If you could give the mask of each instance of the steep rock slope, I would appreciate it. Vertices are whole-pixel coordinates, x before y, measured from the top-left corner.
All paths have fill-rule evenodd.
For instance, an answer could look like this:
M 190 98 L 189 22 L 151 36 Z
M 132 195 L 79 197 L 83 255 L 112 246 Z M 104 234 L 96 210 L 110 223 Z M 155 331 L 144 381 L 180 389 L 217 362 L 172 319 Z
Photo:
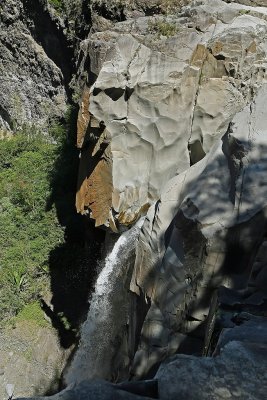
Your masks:
M 91 6 L 103 16 L 93 15 L 93 28 L 89 37 L 82 42 L 77 60 L 77 77 L 71 83 L 77 87 L 77 96 L 85 81 L 78 122 L 78 147 L 82 150 L 77 198 L 77 210 L 95 220 L 96 224 L 115 232 L 124 232 L 144 215 L 145 219 L 137 244 L 135 263 L 132 254 L 126 258 L 125 248 L 120 249 L 124 265 L 116 272 L 127 271 L 118 284 L 122 294 L 118 300 L 112 292 L 105 299 L 105 291 L 101 292 L 103 303 L 108 299 L 110 309 L 116 308 L 116 319 L 104 344 L 98 341 L 98 362 L 84 367 L 82 375 L 73 362 L 66 383 L 88 378 L 99 377 L 115 381 L 127 378 L 136 379 L 153 375 L 162 360 L 175 352 L 205 354 L 213 350 L 214 330 L 219 313 L 217 304 L 260 314 L 266 330 L 266 167 L 266 125 L 265 106 L 267 94 L 266 69 L 267 33 L 267 10 L 263 0 L 222 1 L 218 0 L 197 0 L 182 9 L 166 6 L 174 14 L 147 16 L 162 8 L 163 1 L 149 2 L 147 9 L 141 1 L 125 2 L 94 0 Z M 2 64 L 0 116 L 1 135 L 29 123 L 46 129 L 51 120 L 63 117 L 66 105 L 68 85 L 73 71 L 72 57 L 78 42 L 89 33 L 90 10 L 86 1 L 63 1 L 67 15 L 64 20 L 46 1 L 10 0 L 1 4 L 1 38 Z M 230 344 L 221 357 L 210 359 L 180 356 L 161 366 L 157 376 L 161 384 L 159 398 L 176 397 L 181 387 L 169 383 L 168 376 L 179 375 L 197 395 L 199 386 L 207 383 L 207 371 L 213 370 L 213 377 L 206 390 L 216 394 L 216 399 L 229 398 L 229 391 L 241 399 L 251 394 L 244 383 L 239 394 L 231 387 L 232 371 L 240 362 L 254 365 L 256 372 L 263 376 L 265 367 L 257 352 L 266 352 L 265 345 L 255 346 L 250 336 L 250 345 Z M 85 384 L 58 394 L 55 398 L 120 398 L 126 398 L 118 387 Z M 232 327 L 234 316 L 223 315 L 220 328 Z M 220 352 L 229 337 L 224 332 L 215 351 Z M 193 364 L 198 380 L 192 381 L 189 375 Z M 218 297 L 212 295 L 220 285 L 224 285 Z M 248 324 L 252 332 L 260 324 L 257 320 L 252 327 Z M 69 52 L 68 45 L 72 40 L 74 48 Z M 249 378 L 258 382 L 253 371 Z M 78 14 L 73 12 L 73 4 L 77 5 Z M 223 381 L 223 387 L 217 387 L 217 381 Z M 249 376 L 241 371 L 242 380 Z M 128 398 L 140 398 L 129 393 Z M 231 351 L 237 356 L 231 360 Z M 74 14 L 82 18 L 75 21 Z M 96 342 L 100 336 L 95 331 Z M 246 330 L 241 336 L 249 336 Z M 96 363 L 100 368 L 94 371 Z
M 52 323 L 44 320 L 45 315 L 35 300 L 37 291 L 41 292 L 40 281 L 48 271 L 48 260 L 53 241 L 50 242 L 51 247 L 47 248 L 42 244 L 31 253 L 30 247 L 35 245 L 40 237 L 48 237 L 39 227 L 45 228 L 47 215 L 51 215 L 58 229 L 61 221 L 56 218 L 56 211 L 51 212 L 53 199 L 47 207 L 48 196 L 54 197 L 52 174 L 57 175 L 56 166 L 59 153 L 53 145 L 47 146 L 38 134 L 46 135 L 50 127 L 64 119 L 70 94 L 69 85 L 73 72 L 73 56 L 76 41 L 70 33 L 84 34 L 75 26 L 68 28 L 71 22 L 69 17 L 70 11 L 62 18 L 48 0 L 2 0 L 0 4 L 0 94 L 1 192 L 0 212 L 2 217 L 1 228 L 1 309 L 0 348 L 0 399 L 6 399 L 5 385 L 9 383 L 15 385 L 15 394 L 20 395 L 42 394 L 57 390 L 60 376 L 70 352 L 62 348 L 58 335 L 58 331 L 52 327 Z M 53 288 L 49 286 L 49 276 L 44 281 L 47 288 L 42 294 L 50 306 Z M 23 208 L 34 192 L 37 196 L 31 203 L 36 212 L 37 220 L 33 215 L 31 206 Z M 38 268 L 47 256 L 46 273 L 39 273 Z M 22 129 L 23 134 L 10 141 L 1 139 L 19 133 Z M 31 265 L 34 271 L 34 281 L 30 283 Z M 60 183 L 65 186 L 64 174 L 60 173 Z M 21 232 L 25 239 L 29 248 L 21 242 Z M 9 264 L 5 265 L 5 251 L 8 247 L 7 259 Z M 16 245 L 19 249 L 18 258 L 14 257 Z M 84 31 L 86 31 L 85 18 L 81 18 Z M 65 145 L 64 161 L 69 156 Z M 55 234 L 54 225 L 48 232 Z M 72 165 L 74 170 L 76 165 L 72 155 Z M 16 197 L 20 189 L 25 193 Z M 18 166 L 18 176 L 15 171 L 14 165 Z M 23 161 L 22 153 L 27 154 Z M 14 285 L 17 276 L 18 286 Z M 72 4 L 67 0 L 69 9 Z M 15 319 L 10 317 L 19 314 Z M 76 15 L 73 11 L 72 18 Z M 41 157 L 42 148 L 44 152 Z
M 96 225 L 106 225 L 114 231 L 122 231 L 143 215 L 147 215 L 137 246 L 137 255 L 130 290 L 148 303 L 149 310 L 144 321 L 131 315 L 129 324 L 135 338 L 134 349 L 138 348 L 132 360 L 129 354 L 131 373 L 135 377 L 144 376 L 167 355 L 193 347 L 195 341 L 197 352 L 201 347 L 212 293 L 220 284 L 255 295 L 259 304 L 266 304 L 266 290 L 258 283 L 250 281 L 252 268 L 257 261 L 257 250 L 263 242 L 266 231 L 265 207 L 266 203 L 266 134 L 265 129 L 267 16 L 267 8 L 251 2 L 230 2 L 216 1 L 195 1 L 173 16 L 142 17 L 118 23 L 111 29 L 96 33 L 81 44 L 81 61 L 90 58 L 90 68 L 85 67 L 89 84 L 84 90 L 78 124 L 78 146 L 82 149 L 76 209 L 96 220 Z M 264 262 L 253 275 L 266 276 Z M 248 283 L 254 287 L 246 291 Z
M 1 1 L 0 24 L 0 48 L 1 54 L 0 69 L 1 73 L 0 86 L 0 124 L 1 136 L 9 131 L 23 128 L 23 124 L 34 126 L 41 129 L 46 129 L 50 121 L 62 118 L 66 110 L 67 96 L 67 85 L 71 72 L 71 59 L 70 54 L 60 21 L 55 21 L 42 1 L 30 2 L 26 0 Z
M 88 76 L 96 78 L 95 83 L 84 91 L 79 123 L 78 146 L 83 148 L 77 206 L 79 211 L 85 212 L 89 209 L 97 225 L 113 224 L 131 225 L 154 201 L 159 199 L 162 187 L 166 181 L 187 169 L 206 155 L 215 142 L 227 131 L 229 122 L 254 96 L 253 92 L 263 80 L 265 65 L 264 57 L 265 53 L 262 37 L 265 31 L 265 12 L 262 8 L 250 10 L 237 5 L 228 6 L 220 2 L 194 8 L 191 6 L 178 17 L 141 18 L 116 24 L 114 29 L 94 34 L 82 44 L 81 56 L 91 60 Z

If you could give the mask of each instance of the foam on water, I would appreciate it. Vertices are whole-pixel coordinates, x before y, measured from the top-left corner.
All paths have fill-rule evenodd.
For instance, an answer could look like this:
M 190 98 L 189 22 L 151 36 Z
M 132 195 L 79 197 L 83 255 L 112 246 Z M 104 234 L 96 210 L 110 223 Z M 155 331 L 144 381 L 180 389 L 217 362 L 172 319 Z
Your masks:
M 101 378 L 105 379 L 109 379 L 112 359 L 116 353 L 116 338 L 125 323 L 127 316 L 124 282 L 126 278 L 131 255 L 136 245 L 136 241 L 143 221 L 141 221 L 131 229 L 120 236 L 109 255 L 105 259 L 104 266 L 97 279 L 94 292 L 91 300 L 87 318 L 82 327 L 80 344 L 66 376 L 66 383 L 78 382 L 87 379 Z

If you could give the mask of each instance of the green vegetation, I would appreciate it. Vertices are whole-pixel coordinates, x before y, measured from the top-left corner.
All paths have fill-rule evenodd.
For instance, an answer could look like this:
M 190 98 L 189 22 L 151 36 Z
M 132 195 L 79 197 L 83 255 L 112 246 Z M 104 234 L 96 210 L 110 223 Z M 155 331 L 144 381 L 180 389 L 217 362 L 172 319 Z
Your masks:
M 51 5 L 59 12 L 63 11 L 64 5 L 62 0 L 48 0 Z
M 175 24 L 173 24 L 164 19 L 165 20 L 159 20 L 159 19 L 155 21 L 149 21 L 148 27 L 150 33 L 156 33 L 159 37 L 162 36 L 168 37 L 168 38 L 177 34 L 178 30 L 178 29 Z
M 0 316 L 1 320 L 8 318 L 18 313 L 25 304 L 37 299 L 46 289 L 49 283 L 48 271 L 49 267 L 49 253 L 55 246 L 64 241 L 64 230 L 58 222 L 55 207 L 47 211 L 47 203 L 50 193 L 50 178 L 58 146 L 49 143 L 41 136 L 30 137 L 24 133 L 16 135 L 12 138 L 0 141 L 0 282 Z
M 38 325 L 42 327 L 45 327 L 49 325 L 47 321 L 45 319 L 43 310 L 42 310 L 39 302 L 37 301 L 36 301 L 26 305 L 18 314 L 14 319 L 13 323 L 14 322 L 22 320 L 23 321 L 32 321 L 36 323 Z
M 251 13 L 250 12 L 250 10 L 249 10 L 241 9 L 243 10 L 239 10 L 239 14 L 243 15 Z
M 76 111 L 70 110 L 64 123 L 52 122 L 49 135 L 41 135 L 38 130 L 29 127 L 11 137 L 0 140 L 0 319 L 2 326 L 9 320 L 14 321 L 14 317 L 34 320 L 43 323 L 43 310 L 47 313 L 65 346 L 69 346 L 75 339 L 77 328 L 86 311 L 88 296 L 93 278 L 94 265 L 99 253 L 99 246 L 95 241 L 91 244 L 85 241 L 84 219 L 75 211 L 75 197 L 79 158 L 75 143 L 75 135 Z M 42 299 L 52 298 L 52 307 Z

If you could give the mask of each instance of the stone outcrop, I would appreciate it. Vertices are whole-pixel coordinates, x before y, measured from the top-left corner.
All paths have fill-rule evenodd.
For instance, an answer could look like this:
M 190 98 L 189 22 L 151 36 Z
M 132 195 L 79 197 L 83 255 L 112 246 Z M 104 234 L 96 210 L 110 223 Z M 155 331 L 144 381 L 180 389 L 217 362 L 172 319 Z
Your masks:
M 38 129 L 47 131 L 47 127 L 51 121 L 62 119 L 66 111 L 67 97 L 67 82 L 71 76 L 71 58 L 66 39 L 63 33 L 63 27 L 54 20 L 41 1 L 32 2 L 19 0 L 5 0 L 1 2 L 0 19 L 0 50 L 1 54 L 0 69 L 0 129 L 3 134 L 20 129 L 25 125 L 33 126 L 35 130 Z
M 267 363 L 266 354 L 266 337 L 267 321 L 266 317 L 257 316 L 244 312 L 239 313 L 223 309 L 219 307 L 216 312 L 216 319 L 221 321 L 224 326 L 219 337 L 216 335 L 217 344 L 213 343 L 215 350 L 211 357 L 194 357 L 187 355 L 178 355 L 174 356 L 162 363 L 155 377 L 159 383 L 159 398 L 166 399 L 175 399 L 178 392 L 181 399 L 185 399 L 189 397 L 193 399 L 206 399 L 211 398 L 218 399 L 232 398 L 243 399 L 248 398 L 255 399 L 261 399 L 264 391 L 267 387 L 264 377 Z
M 254 317 L 249 314 L 244 313 L 239 315 L 238 325 L 224 330 L 219 339 L 216 354 L 211 357 L 197 357 L 190 355 L 175 355 L 162 363 L 153 381 L 125 382 L 117 385 L 102 381 L 91 382 L 86 380 L 79 384 L 70 386 L 63 391 L 51 397 L 35 397 L 27 400 L 70 400 L 123 399 L 142 400 L 154 398 L 164 400 L 176 400 L 178 395 L 181 400 L 191 399 L 196 400 L 205 400 L 211 398 L 215 400 L 232 399 L 242 400 L 247 399 L 260 400 L 264 398 L 267 388 L 266 377 L 267 355 L 266 337 L 267 329 L 267 319 L 262 317 Z
M 186 170 L 205 156 L 226 131 L 234 116 L 253 100 L 256 89 L 264 81 L 265 51 L 261 41 L 266 28 L 264 8 L 255 9 L 235 4 L 227 5 L 222 2 L 185 8 L 179 17 L 165 17 L 141 18 L 116 24 L 113 30 L 95 33 L 81 45 L 81 57 L 90 59 L 90 68 L 87 72 L 88 76 L 95 76 L 95 82 L 84 91 L 78 129 L 78 146 L 82 148 L 81 174 L 76 206 L 81 213 L 90 212 L 90 216 L 97 221 L 95 225 L 120 226 L 133 224 L 160 197 L 163 186 L 168 180 Z M 92 159 L 96 159 L 92 166 Z
M 224 347 L 220 356 L 213 358 L 199 358 L 183 355 L 176 356 L 162 365 L 159 370 L 156 376 L 159 381 L 159 399 L 173 400 L 177 399 L 177 393 L 179 393 L 179 399 L 184 400 L 189 398 L 202 400 L 213 398 L 214 400 L 231 399 L 248 399 L 259 400 L 263 398 L 267 386 L 264 378 L 266 366 L 266 345 L 258 345 L 254 344 L 247 346 L 237 341 L 231 341 Z
M 88 76 L 80 112 L 78 145 L 81 149 L 81 168 L 76 209 L 96 220 L 96 225 L 104 225 L 114 231 L 122 231 L 146 214 L 146 219 L 138 241 L 135 268 L 130 287 L 131 291 L 151 305 L 145 319 L 138 322 L 142 325 L 141 339 L 136 338 L 136 350 L 130 373 L 136 378 L 145 376 L 168 355 L 194 348 L 201 354 L 212 293 L 220 284 L 236 290 L 246 290 L 256 258 L 259 246 L 263 246 L 266 233 L 266 124 L 265 107 L 267 90 L 266 71 L 267 8 L 253 2 L 228 2 L 216 1 L 195 1 L 172 16 L 141 17 L 117 23 L 111 28 L 93 34 L 81 44 L 81 61 L 90 58 L 90 68 L 85 70 Z M 258 285 L 254 291 L 266 303 L 265 294 Z
M 191 336 L 203 324 L 208 313 L 209 295 L 218 285 L 225 284 L 231 288 L 245 289 L 255 264 L 259 267 L 255 275 L 265 276 L 266 272 L 262 264 L 257 264 L 257 249 L 260 245 L 264 249 L 264 237 L 266 233 L 266 187 L 263 177 L 266 173 L 265 150 L 265 135 L 260 126 L 265 94 L 266 86 L 262 86 L 254 100 L 252 114 L 246 108 L 232 120 L 232 131 L 227 133 L 206 158 L 167 184 L 155 214 L 144 225 L 136 262 L 136 272 L 131 289 L 138 291 L 140 287 L 152 297 L 153 304 L 147 316 L 143 334 L 145 343 L 150 343 L 149 347 L 141 345 L 142 361 L 145 353 L 150 359 L 152 352 L 150 347 L 154 333 L 153 324 L 158 325 L 159 336 L 155 338 L 155 352 L 159 353 L 157 346 L 165 347 L 163 353 L 176 350 L 185 339 L 184 334 Z M 265 291 L 258 280 L 250 285 L 254 287 L 251 294 L 255 292 L 260 302 L 266 301 Z M 178 337 L 174 338 L 174 349 L 170 347 L 170 337 L 178 333 Z M 253 124 L 247 123 L 247 118 L 251 118 Z M 143 365 L 150 365 L 147 359 Z M 155 272 L 155 264 L 160 269 Z M 160 358 L 162 354 L 158 354 L 155 359 Z
M 14 321 L 8 327 L 1 328 L 0 337 L 0 397 L 4 400 L 8 399 L 5 387 L 8 384 L 14 385 L 14 396 L 26 396 L 41 395 L 45 393 L 54 393 L 58 388 L 58 380 L 70 353 L 60 347 L 56 331 L 43 321 L 41 325 L 31 320 Z
M 126 271 L 118 283 L 120 296 L 113 301 L 117 291 L 100 292 L 100 300 L 115 308 L 117 324 L 111 326 L 103 344 L 96 345 L 100 378 L 115 381 L 128 378 L 134 381 L 154 376 L 157 370 L 159 394 L 131 392 L 124 387 L 106 383 L 78 382 L 97 376 L 92 369 L 94 353 L 84 356 L 92 363 L 82 371 L 68 376 L 66 390 L 54 396 L 54 400 L 112 398 L 117 399 L 166 398 L 211 398 L 261 399 L 265 396 L 266 345 L 265 341 L 267 292 L 266 214 L 267 206 L 266 118 L 265 106 L 267 99 L 267 6 L 264 0 L 203 0 L 176 2 L 151 1 L 145 6 L 141 0 L 126 2 L 93 0 L 92 10 L 102 15 L 92 15 L 92 29 L 89 36 L 81 42 L 76 64 L 77 70 L 71 84 L 79 92 L 83 88 L 78 119 L 77 146 L 80 150 L 80 166 L 76 204 L 78 211 L 95 220 L 95 225 L 116 233 L 122 233 L 145 217 L 136 245 L 135 264 L 132 255 L 115 272 Z M 52 10 L 47 1 L 36 1 L 32 10 L 27 0 L 11 0 L 1 5 L 0 36 L 1 63 L 0 98 L 0 136 L 29 123 L 46 129 L 52 119 L 61 119 L 66 109 L 67 89 L 73 70 L 69 66 L 73 53 L 68 53 L 68 44 L 76 34 L 74 47 L 89 31 L 90 11 L 82 0 L 76 2 L 80 15 L 85 17 L 85 25 L 71 19 L 74 2 L 64 0 L 69 22 Z M 89 317 L 82 330 L 81 349 L 93 325 Z M 106 333 L 95 330 L 89 348 Z M 107 286 L 116 288 L 117 282 L 106 279 Z M 43 25 L 37 14 L 41 9 L 45 21 Z M 160 10 L 168 13 L 162 15 L 155 14 Z M 102 359 L 108 361 L 102 369 Z M 96 306 L 93 317 L 98 315 Z

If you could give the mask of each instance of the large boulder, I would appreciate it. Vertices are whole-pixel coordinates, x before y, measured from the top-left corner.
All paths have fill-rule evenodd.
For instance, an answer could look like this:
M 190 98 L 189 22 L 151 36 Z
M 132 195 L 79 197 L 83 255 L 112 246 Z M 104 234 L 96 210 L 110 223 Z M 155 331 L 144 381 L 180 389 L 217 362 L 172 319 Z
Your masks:
M 153 400 L 148 396 L 144 396 L 140 395 L 127 391 L 120 387 L 103 381 L 96 381 L 92 382 L 88 381 L 82 381 L 81 383 L 68 387 L 64 390 L 53 396 L 49 397 L 32 397 L 24 400 Z M 17 400 L 23 400 L 22 398 L 17 398 Z
M 189 399 L 196 400 L 207 400 L 211 398 L 215 400 L 233 399 L 243 400 L 247 399 L 256 400 L 260 400 L 264 398 L 267 387 L 266 379 L 267 353 L 267 347 L 263 344 L 251 344 L 244 346 L 244 344 L 238 341 L 230 341 L 223 349 L 220 356 L 212 358 L 197 358 L 192 356 L 182 355 L 175 356 L 171 359 L 162 364 L 157 374 L 157 378 L 159 382 L 159 398 L 163 400 L 185 400 Z

